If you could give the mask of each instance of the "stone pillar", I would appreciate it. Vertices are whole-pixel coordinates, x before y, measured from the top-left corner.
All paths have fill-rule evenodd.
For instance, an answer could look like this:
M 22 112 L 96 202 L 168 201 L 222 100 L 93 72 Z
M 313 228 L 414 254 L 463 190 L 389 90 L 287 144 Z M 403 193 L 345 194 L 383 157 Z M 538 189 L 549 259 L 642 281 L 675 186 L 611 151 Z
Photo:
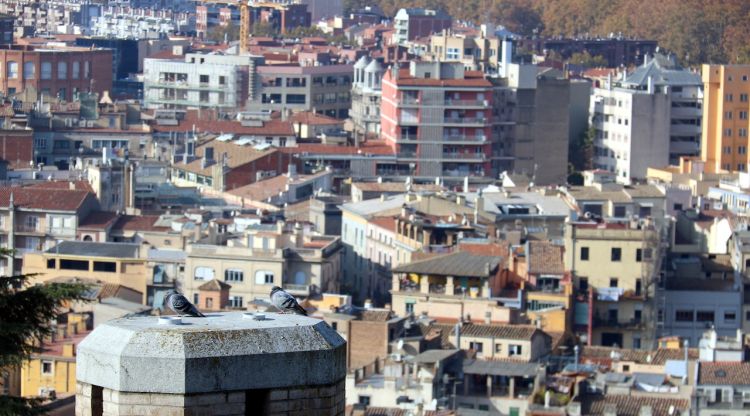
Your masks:
M 492 397 L 492 389 L 493 385 L 492 378 L 491 374 L 486 376 L 487 396 L 488 398 Z
M 199 415 L 294 414 L 298 413 L 339 416 L 345 412 L 346 343 L 337 333 L 322 321 L 308 317 L 268 313 L 265 320 L 254 320 L 251 314 L 233 312 L 211 314 L 206 318 L 183 318 L 181 325 L 159 324 L 159 317 L 122 318 L 108 322 L 96 328 L 78 347 L 76 377 L 76 416 L 102 415 L 106 416 L 133 415 Z
M 420 278 L 420 292 L 424 294 L 429 294 L 429 279 L 428 275 L 421 275 Z
M 454 280 L 453 276 L 447 276 L 446 281 L 445 294 L 448 295 L 454 295 Z
M 484 279 L 482 287 L 482 293 L 478 296 L 481 297 L 488 298 L 491 296 L 489 284 L 489 279 Z
M 509 396 L 510 398 L 514 398 L 515 396 L 515 377 L 511 376 L 509 382 Z

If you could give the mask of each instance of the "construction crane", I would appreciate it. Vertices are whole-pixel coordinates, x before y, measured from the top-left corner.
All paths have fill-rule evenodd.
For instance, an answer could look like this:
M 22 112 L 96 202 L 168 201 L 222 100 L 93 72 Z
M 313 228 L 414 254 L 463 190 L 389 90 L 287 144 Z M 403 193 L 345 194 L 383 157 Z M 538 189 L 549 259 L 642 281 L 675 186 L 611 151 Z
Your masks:
M 252 0 L 201 0 L 201 3 L 208 4 L 221 4 L 229 6 L 239 6 L 240 10 L 240 35 L 239 53 L 244 54 L 248 52 L 248 45 L 250 34 L 250 9 L 249 5 Z
M 240 37 L 239 54 L 246 54 L 248 51 L 248 44 L 250 33 L 250 16 L 249 9 L 248 0 L 240 0 Z

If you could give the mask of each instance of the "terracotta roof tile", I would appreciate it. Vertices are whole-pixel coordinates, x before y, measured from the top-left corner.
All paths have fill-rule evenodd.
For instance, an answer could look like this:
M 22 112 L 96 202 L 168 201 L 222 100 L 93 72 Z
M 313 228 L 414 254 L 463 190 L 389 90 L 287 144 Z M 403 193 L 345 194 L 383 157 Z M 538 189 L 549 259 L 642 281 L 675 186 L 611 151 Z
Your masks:
M 198 290 L 205 291 L 220 291 L 226 289 L 231 289 L 232 286 L 226 283 L 220 281 L 216 279 L 212 279 L 212 280 L 203 284 L 198 287 Z
M 142 215 L 138 216 L 130 215 L 123 215 L 118 220 L 111 230 L 132 231 L 153 231 L 162 232 L 169 231 L 171 227 L 159 226 L 154 225 L 159 220 L 159 216 L 151 215 Z
M 197 133 L 229 134 L 259 136 L 286 136 L 290 137 L 295 135 L 292 123 L 274 118 L 263 122 L 261 126 L 243 126 L 239 121 L 231 120 L 216 120 L 209 112 L 203 111 L 200 115 L 197 110 L 189 110 L 185 112 L 185 118 L 179 121 L 178 125 L 160 125 L 156 123 L 151 124 L 154 132 L 192 132 L 194 125 Z
M 361 312 L 361 320 L 366 321 L 380 322 L 384 322 L 390 320 L 392 316 L 392 311 L 369 310 L 365 310 Z
M 313 112 L 307 111 L 293 113 L 288 119 L 291 123 L 301 123 L 311 125 L 321 125 L 342 124 L 343 126 L 343 121 L 336 119 L 332 117 L 321 114 L 317 114 Z
M 28 186 L 29 188 L 45 189 L 70 190 L 72 184 L 72 189 L 77 190 L 81 190 L 89 192 L 95 192 L 91 186 L 88 181 L 82 180 L 77 180 L 75 181 L 47 181 L 35 183 Z
M 385 76 L 388 81 L 393 82 L 400 86 L 423 86 L 446 87 L 491 87 L 492 85 L 489 81 L 485 79 L 482 73 L 478 71 L 465 71 L 465 78 L 457 79 L 443 79 L 421 78 L 415 78 L 410 75 L 409 69 L 399 69 L 398 80 L 394 81 L 390 71 L 386 71 Z
M 701 362 L 699 368 L 698 381 L 698 385 L 750 385 L 750 362 Z
M 45 189 L 26 187 L 0 187 L 0 207 L 8 207 L 11 193 L 13 194 L 15 206 L 21 208 L 58 211 L 77 211 L 90 195 L 93 199 L 93 194 L 82 190 Z
M 528 244 L 528 251 L 526 254 L 528 265 L 528 272 L 535 274 L 549 274 L 560 275 L 564 274 L 565 268 L 563 262 L 563 247 L 546 241 L 530 241 Z
M 608 395 L 583 395 L 581 402 L 581 414 L 585 416 L 592 415 L 601 415 L 605 414 L 605 407 L 615 406 L 617 416 L 639 416 L 642 407 L 647 406 L 651 407 L 653 415 L 668 415 L 670 407 L 674 406 L 677 411 L 675 414 L 681 413 L 689 408 L 689 400 L 685 399 L 678 399 L 655 397 L 648 397 L 625 395 L 606 394 Z
M 394 150 L 383 141 L 377 140 L 369 140 L 359 147 L 321 144 L 300 144 L 296 147 L 286 147 L 279 150 L 288 153 L 298 153 L 307 152 L 312 154 L 331 155 L 357 155 L 355 154 L 391 155 L 395 154 Z
M 81 229 L 104 230 L 116 222 L 118 218 L 118 214 L 112 212 L 102 211 L 93 211 L 80 222 L 78 228 Z

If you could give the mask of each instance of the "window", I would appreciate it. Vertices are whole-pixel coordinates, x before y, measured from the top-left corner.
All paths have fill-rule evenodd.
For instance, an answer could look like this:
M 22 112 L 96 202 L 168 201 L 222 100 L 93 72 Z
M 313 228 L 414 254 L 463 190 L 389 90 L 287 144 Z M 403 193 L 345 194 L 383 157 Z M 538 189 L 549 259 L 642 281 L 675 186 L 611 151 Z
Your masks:
M 36 75 L 35 72 L 36 67 L 35 66 L 34 62 L 24 62 L 23 69 L 23 73 L 24 79 L 34 79 Z
M 34 216 L 27 216 L 25 219 L 24 226 L 27 230 L 36 231 L 38 226 L 38 217 Z
M 201 84 L 205 84 L 209 83 L 209 75 L 200 75 L 199 77 L 199 81 Z
M 712 311 L 698 311 L 696 314 L 696 321 L 699 322 L 713 322 L 714 320 L 714 312 Z
M 224 76 L 219 76 L 219 85 L 226 85 L 226 77 Z
M 725 101 L 730 102 L 734 101 L 733 100 L 733 94 L 730 93 L 725 95 Z
M 72 79 L 79 79 L 80 71 L 80 62 L 78 61 L 74 61 L 72 64 Z
M 740 101 L 743 102 L 748 102 L 748 95 L 747 93 L 743 93 L 741 94 L 740 95 Z
M 229 299 L 229 305 L 227 305 L 231 308 L 242 308 L 243 306 L 243 297 L 239 296 L 230 296 Z
M 481 342 L 470 342 L 469 347 L 469 349 L 473 350 L 480 353 L 483 351 L 483 343 Z
M 196 306 L 197 305 L 201 302 L 199 302 L 199 299 L 200 301 L 198 292 L 193 295 L 193 302 Z
M 18 78 L 18 63 L 14 61 L 8 61 L 7 64 L 7 78 Z
M 734 322 L 736 319 L 736 312 L 732 311 L 725 311 L 724 314 L 724 321 L 727 322 Z
M 580 254 L 580 260 L 585 261 L 589 260 L 589 247 L 581 247 Z
M 414 312 L 414 303 L 408 302 L 406 303 L 405 304 L 405 310 L 407 314 L 413 314 Z
M 213 298 L 209 297 L 208 296 L 205 300 L 205 305 L 207 309 L 212 309 L 213 307 Z
M 610 278 L 609 283 L 609 287 L 612 288 L 617 288 L 618 286 L 618 278 Z
M 274 272 L 261 270 L 256 272 L 255 277 L 255 283 L 258 284 L 273 284 L 274 282 L 274 277 L 273 273 Z
M 640 349 L 641 347 L 641 338 L 637 336 L 633 336 L 633 348 L 636 349 Z
M 234 269 L 229 269 L 225 270 L 225 276 L 224 280 L 228 282 L 242 282 L 244 279 L 244 274 L 242 270 Z
M 726 130 L 725 128 L 724 135 L 727 137 L 731 137 L 732 135 L 732 130 L 731 128 L 727 128 Z
M 522 354 L 522 345 L 514 344 L 510 344 L 509 347 L 509 356 L 523 355 Z
M 114 262 L 100 261 L 94 261 L 93 268 L 94 271 L 106 272 L 110 272 L 112 273 L 116 272 L 116 263 Z
M 52 79 L 52 63 L 50 62 L 42 62 L 41 65 L 41 79 L 45 80 L 49 80 Z
M 675 321 L 680 322 L 693 322 L 694 320 L 694 312 L 691 310 L 677 310 L 675 313 Z
M 42 363 L 41 369 L 42 375 L 52 375 L 53 373 L 54 368 L 53 361 L 44 360 Z
M 588 290 L 588 279 L 585 277 L 580 277 L 579 280 L 579 291 L 584 292 Z
M 84 79 L 89 79 L 90 77 L 90 63 L 89 61 L 85 61 L 84 64 Z
M 731 111 L 726 111 L 725 114 L 725 119 L 730 120 L 733 118 L 733 112 Z
M 739 119 L 743 120 L 747 120 L 748 118 L 748 112 L 746 111 L 739 111 Z
M 641 262 L 642 260 L 642 249 L 636 249 L 636 253 L 635 260 L 637 262 Z
M 47 269 L 55 269 L 56 267 L 56 260 L 54 259 L 48 259 L 47 262 Z
M 361 405 L 365 406 L 369 406 L 370 404 L 370 396 L 359 395 L 358 398 L 358 403 Z
M 57 69 L 57 79 L 62 80 L 68 79 L 67 78 L 67 63 L 65 62 L 58 62 Z
M 496 344 L 495 347 L 495 353 L 501 353 L 502 351 L 502 344 Z
M 60 259 L 60 270 L 76 270 L 89 271 L 89 262 L 84 260 Z
M 206 267 L 200 266 L 195 268 L 194 279 L 197 280 L 210 280 L 214 278 L 214 269 L 209 267 Z
M 621 261 L 621 248 L 612 248 L 611 251 L 611 261 L 617 262 Z

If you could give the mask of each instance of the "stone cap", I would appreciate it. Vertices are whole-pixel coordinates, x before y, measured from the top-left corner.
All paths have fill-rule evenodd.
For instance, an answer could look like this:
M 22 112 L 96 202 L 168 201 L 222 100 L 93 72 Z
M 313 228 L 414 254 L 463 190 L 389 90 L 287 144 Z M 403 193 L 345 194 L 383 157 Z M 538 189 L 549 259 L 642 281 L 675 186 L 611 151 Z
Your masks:
M 159 317 L 130 317 L 113 320 L 98 327 L 78 345 L 76 377 L 79 381 L 119 391 L 181 394 L 333 384 L 346 376 L 346 343 L 338 333 L 321 320 L 297 315 L 266 313 L 265 320 L 253 320 L 252 315 L 239 312 L 212 313 L 205 318 L 183 318 L 182 325 L 159 325 Z

